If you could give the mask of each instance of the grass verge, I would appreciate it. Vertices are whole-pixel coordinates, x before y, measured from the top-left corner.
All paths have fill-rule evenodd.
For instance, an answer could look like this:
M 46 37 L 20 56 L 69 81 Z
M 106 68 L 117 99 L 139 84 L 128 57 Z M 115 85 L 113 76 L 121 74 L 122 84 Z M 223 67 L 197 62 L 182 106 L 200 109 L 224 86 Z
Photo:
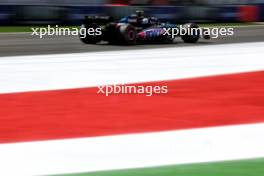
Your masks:
M 90 173 L 70 174 L 66 174 L 62 176 L 178 176 L 176 175 L 183 176 L 263 176 L 264 172 L 264 159 L 257 159 L 253 160 L 233 161 L 222 162 L 197 164 L 185 165 L 167 166 L 163 167 L 136 169 L 113 171 L 96 172 Z

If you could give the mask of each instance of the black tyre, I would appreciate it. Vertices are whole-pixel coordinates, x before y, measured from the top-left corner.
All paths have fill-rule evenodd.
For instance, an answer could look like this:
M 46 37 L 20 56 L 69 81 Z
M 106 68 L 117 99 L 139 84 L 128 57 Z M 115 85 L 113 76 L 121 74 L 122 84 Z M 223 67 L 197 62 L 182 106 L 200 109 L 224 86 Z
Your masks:
M 199 30 L 199 26 L 197 24 L 191 23 L 187 23 L 189 24 L 185 24 L 183 27 L 187 29 L 190 29 L 193 31 L 193 34 L 191 35 L 188 34 L 181 36 L 182 40 L 186 43 L 197 43 L 200 37 L 200 34 L 198 28 Z M 191 29 L 196 29 L 198 30 L 193 30 Z
M 104 35 L 105 39 L 105 40 L 109 42 L 109 44 L 114 45 L 118 45 L 120 43 L 119 39 L 120 41 L 119 37 L 120 38 L 119 28 L 118 28 L 116 23 L 109 23 L 106 27 Z
M 129 24 L 126 24 L 119 26 L 118 37 L 117 37 L 119 41 L 120 42 L 122 43 L 120 44 L 131 45 L 135 45 L 137 41 L 137 32 L 135 27 Z
M 86 44 L 95 44 L 101 42 L 102 38 L 102 36 L 100 35 L 89 35 L 87 31 L 89 28 L 93 28 L 95 31 L 97 28 L 101 28 L 100 27 L 98 24 L 94 23 L 87 25 L 82 25 L 80 30 L 79 37 L 82 42 Z

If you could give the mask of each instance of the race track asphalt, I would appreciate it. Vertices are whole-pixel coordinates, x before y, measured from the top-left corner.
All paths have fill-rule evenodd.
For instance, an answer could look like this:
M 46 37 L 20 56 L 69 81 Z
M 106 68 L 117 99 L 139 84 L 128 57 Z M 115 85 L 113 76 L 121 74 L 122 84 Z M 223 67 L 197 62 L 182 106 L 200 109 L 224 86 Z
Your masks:
M 46 37 L 43 39 L 41 39 L 36 36 L 31 36 L 31 33 L 4 33 L 0 34 L 0 57 L 5 56 L 13 56 L 30 55 L 51 54 L 74 53 L 90 52 L 109 51 L 115 50 L 116 51 L 120 50 L 141 49 L 155 48 L 174 47 L 183 47 L 197 45 L 197 46 L 202 45 L 225 44 L 230 43 L 258 42 L 264 41 L 264 26 L 246 26 L 242 27 L 236 27 L 234 31 L 235 32 L 234 36 L 222 36 L 216 39 L 212 39 L 208 41 L 203 39 L 199 43 L 195 44 L 186 44 L 181 41 L 181 39 L 176 39 L 174 44 L 150 44 L 146 45 L 126 46 L 115 46 L 104 43 L 96 45 L 86 45 L 80 42 L 77 36 L 58 36 Z

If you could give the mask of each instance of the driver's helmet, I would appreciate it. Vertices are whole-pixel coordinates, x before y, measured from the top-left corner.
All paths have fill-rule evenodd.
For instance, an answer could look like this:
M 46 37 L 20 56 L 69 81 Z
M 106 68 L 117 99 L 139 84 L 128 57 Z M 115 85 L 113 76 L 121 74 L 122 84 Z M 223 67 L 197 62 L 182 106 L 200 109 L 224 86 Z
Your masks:
M 142 24 L 149 24 L 150 23 L 149 18 L 143 18 L 142 20 Z

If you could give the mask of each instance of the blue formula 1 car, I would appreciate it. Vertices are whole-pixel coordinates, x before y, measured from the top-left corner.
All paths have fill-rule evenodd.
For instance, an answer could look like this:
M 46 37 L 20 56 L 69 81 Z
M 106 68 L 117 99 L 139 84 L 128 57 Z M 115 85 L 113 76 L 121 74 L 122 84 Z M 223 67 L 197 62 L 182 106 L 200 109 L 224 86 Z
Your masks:
M 136 13 L 129 16 L 123 18 L 119 21 L 115 22 L 113 18 L 108 16 L 86 16 L 83 25 L 82 23 L 81 30 L 87 32 L 83 33 L 80 33 L 80 39 L 83 43 L 88 44 L 94 44 L 98 43 L 102 41 L 107 41 L 111 44 L 132 45 L 139 43 L 172 43 L 176 37 L 181 37 L 185 43 L 194 43 L 198 42 L 199 38 L 202 37 L 200 33 L 191 34 L 189 33 L 182 35 L 169 35 L 170 29 L 179 29 L 178 25 L 167 23 L 162 23 L 155 17 L 144 17 L 144 11 L 137 11 Z M 184 24 L 183 27 L 193 29 L 197 29 L 199 28 L 196 24 L 192 23 Z M 202 36 L 206 39 L 211 38 L 207 35 Z

